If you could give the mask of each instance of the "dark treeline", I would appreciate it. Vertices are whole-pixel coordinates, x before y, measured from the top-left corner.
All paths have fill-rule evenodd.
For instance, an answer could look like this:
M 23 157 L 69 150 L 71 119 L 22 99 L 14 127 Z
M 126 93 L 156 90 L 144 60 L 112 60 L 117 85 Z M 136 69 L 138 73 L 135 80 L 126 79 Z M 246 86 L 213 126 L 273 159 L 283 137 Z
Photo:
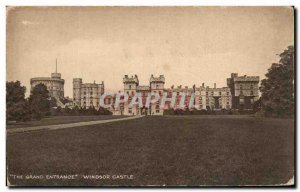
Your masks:
M 92 115 L 112 115 L 112 112 L 104 108 L 100 107 L 98 110 L 93 107 L 89 107 L 88 109 L 82 108 L 80 108 L 76 106 L 72 109 L 68 107 L 62 108 L 61 107 L 53 108 L 51 110 L 51 115 L 56 116 L 78 116 L 83 115 L 81 116 Z
M 103 108 L 97 110 L 93 107 L 86 109 L 75 107 L 72 109 L 67 107 L 63 108 L 56 106 L 56 99 L 52 97 L 49 97 L 49 92 L 44 84 L 40 84 L 36 85 L 31 91 L 29 98 L 25 98 L 26 87 L 21 85 L 22 84 L 18 81 L 14 82 L 6 82 L 6 117 L 7 121 L 20 121 L 39 120 L 46 116 L 63 115 L 111 115 L 112 113 L 107 110 Z
M 261 110 L 259 109 L 261 108 L 254 108 L 256 109 L 246 110 L 242 109 L 236 110 L 230 109 L 212 110 L 209 109 L 205 110 L 204 109 L 200 110 L 191 110 L 187 109 L 185 110 L 179 109 L 173 110 L 175 109 L 165 110 L 164 111 L 163 115 L 239 115 L 254 114 Z

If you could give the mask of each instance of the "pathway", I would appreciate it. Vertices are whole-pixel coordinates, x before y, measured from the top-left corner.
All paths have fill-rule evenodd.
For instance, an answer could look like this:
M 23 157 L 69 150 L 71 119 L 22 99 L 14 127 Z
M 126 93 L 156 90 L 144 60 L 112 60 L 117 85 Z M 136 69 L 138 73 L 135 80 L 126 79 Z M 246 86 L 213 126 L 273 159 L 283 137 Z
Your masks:
M 53 125 L 37 126 L 32 127 L 16 128 L 8 129 L 6 130 L 7 134 L 18 133 L 25 133 L 34 131 L 49 130 L 53 130 L 70 128 L 86 126 L 99 124 L 103 124 L 113 122 L 123 121 L 135 119 L 143 117 L 144 116 L 133 116 L 129 117 L 117 119 L 100 120 L 83 122 L 72 123 L 62 124 Z

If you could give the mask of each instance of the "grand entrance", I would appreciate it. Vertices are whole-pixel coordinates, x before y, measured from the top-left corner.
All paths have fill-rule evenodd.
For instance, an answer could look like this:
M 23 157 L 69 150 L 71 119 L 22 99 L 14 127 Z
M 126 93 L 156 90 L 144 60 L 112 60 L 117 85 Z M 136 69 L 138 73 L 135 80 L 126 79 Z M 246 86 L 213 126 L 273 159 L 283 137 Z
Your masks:
M 220 97 L 214 97 L 214 102 L 215 106 L 214 104 L 215 108 L 216 109 L 220 109 L 220 102 L 219 101 Z
M 148 115 L 148 108 L 144 106 L 141 108 L 140 109 L 140 114 L 143 115 Z

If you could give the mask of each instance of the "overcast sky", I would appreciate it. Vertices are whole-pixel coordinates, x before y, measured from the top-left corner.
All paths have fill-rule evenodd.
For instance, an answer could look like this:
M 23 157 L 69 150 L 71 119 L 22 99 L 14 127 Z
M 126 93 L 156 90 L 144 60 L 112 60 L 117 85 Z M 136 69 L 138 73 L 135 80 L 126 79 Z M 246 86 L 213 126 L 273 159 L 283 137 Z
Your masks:
M 141 85 L 148 85 L 151 74 L 157 76 L 161 74 L 165 75 L 166 81 L 165 87 L 181 85 L 190 87 L 194 84 L 200 86 L 203 82 L 211 87 L 216 82 L 218 87 L 226 86 L 226 79 L 233 71 L 243 75 L 256 75 L 263 79 L 272 62 L 278 62 L 278 55 L 289 45 L 293 45 L 294 39 L 294 18 L 293 9 L 288 7 L 92 7 L 82 7 L 30 8 L 10 8 L 7 14 L 7 81 L 13 81 L 18 80 L 30 90 L 30 77 L 46 77 L 55 71 L 55 60 L 58 59 L 58 70 L 65 81 L 65 96 L 72 96 L 72 78 L 82 78 L 84 82 L 105 82 L 106 91 L 123 90 L 122 79 L 124 75 L 138 75 Z

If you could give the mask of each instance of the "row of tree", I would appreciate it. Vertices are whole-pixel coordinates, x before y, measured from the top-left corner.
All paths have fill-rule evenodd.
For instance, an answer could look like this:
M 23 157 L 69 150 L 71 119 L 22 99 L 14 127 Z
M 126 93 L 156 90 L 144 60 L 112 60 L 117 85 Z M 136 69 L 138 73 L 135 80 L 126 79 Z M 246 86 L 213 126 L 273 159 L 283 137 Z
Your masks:
M 46 86 L 42 84 L 36 85 L 31 91 L 29 98 L 25 98 L 26 87 L 21 85 L 22 84 L 18 81 L 14 82 L 6 82 L 6 115 L 7 121 L 18 121 L 39 120 L 45 116 L 58 115 L 111 115 L 112 113 L 106 109 L 100 107 L 97 111 L 93 106 L 87 109 L 76 107 L 72 108 L 64 107 L 66 108 L 57 107 L 55 98 L 50 97 Z
M 46 87 L 42 84 L 37 85 L 31 92 L 30 97 L 26 99 L 25 96 L 26 87 L 21 85 L 22 84 L 18 81 L 14 82 L 6 82 L 6 117 L 8 121 L 14 120 L 17 121 L 25 121 L 33 119 L 40 119 L 46 115 L 49 115 L 50 109 L 49 93 Z
M 111 114 L 113 113 L 106 109 L 101 107 L 97 110 L 96 108 L 92 106 L 86 109 L 87 108 L 80 108 L 77 106 L 73 107 L 75 108 L 67 108 L 69 107 L 61 108 L 62 107 L 52 108 L 51 111 L 51 115 L 56 116 L 78 116 L 95 115 L 113 115 Z

